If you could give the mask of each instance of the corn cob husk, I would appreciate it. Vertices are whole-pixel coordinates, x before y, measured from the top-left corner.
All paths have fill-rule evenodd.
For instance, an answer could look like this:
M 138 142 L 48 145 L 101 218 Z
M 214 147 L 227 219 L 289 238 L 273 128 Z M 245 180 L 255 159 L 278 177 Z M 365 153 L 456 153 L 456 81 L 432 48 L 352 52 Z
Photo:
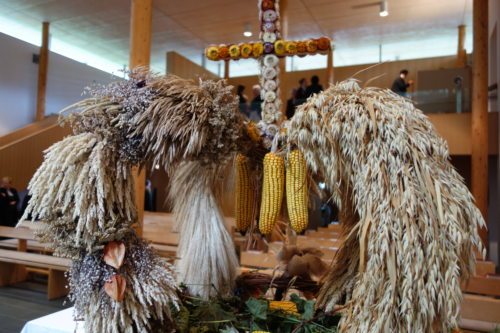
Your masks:
M 241 232 L 246 232 L 252 223 L 254 216 L 254 188 L 250 173 L 248 158 L 241 154 L 238 154 L 235 159 L 236 176 L 235 180 L 236 180 L 235 206 L 236 224 L 237 229 Z
M 274 153 L 269 153 L 265 155 L 263 163 L 263 179 L 261 203 L 259 221 L 259 229 L 262 234 L 269 234 L 273 229 L 280 212 L 283 196 L 285 176 L 284 158 Z
M 288 159 L 286 171 L 286 196 L 288 212 L 291 226 L 298 234 L 307 228 L 308 222 L 308 197 L 307 174 L 307 167 L 306 162 L 302 154 L 299 150 L 294 150 L 288 155 Z
M 281 311 L 291 314 L 293 314 L 298 315 L 298 311 L 297 306 L 294 302 L 290 301 L 269 301 L 269 308 L 270 310 Z

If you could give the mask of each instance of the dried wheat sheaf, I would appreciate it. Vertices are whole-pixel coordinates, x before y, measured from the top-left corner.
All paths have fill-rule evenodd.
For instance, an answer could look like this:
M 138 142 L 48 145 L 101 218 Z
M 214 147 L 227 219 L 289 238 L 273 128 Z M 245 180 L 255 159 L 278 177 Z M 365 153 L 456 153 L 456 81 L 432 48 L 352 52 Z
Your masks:
M 457 326 L 462 295 L 459 283 L 472 273 L 475 265 L 475 249 L 483 250 L 477 228 L 485 225 L 483 219 L 462 179 L 450 163 L 446 143 L 436 133 L 428 119 L 407 100 L 389 91 L 374 88 L 360 89 L 355 81 L 349 80 L 336 85 L 310 99 L 298 109 L 289 126 L 288 141 L 302 151 L 312 171 L 321 174 L 340 208 L 345 240 L 324 280 L 318 301 L 319 305 L 329 310 L 345 299 L 347 307 L 340 325 L 341 332 L 413 332 L 447 331 Z
M 175 202 L 182 229 L 180 253 L 183 257 L 195 255 L 211 274 L 201 276 L 206 286 L 193 290 L 204 297 L 214 287 L 226 293 L 230 290 L 234 280 L 237 262 L 232 241 L 225 227 L 216 201 L 214 183 L 207 181 L 217 174 L 212 172 L 230 161 L 240 145 L 242 122 L 238 114 L 237 100 L 225 82 L 204 81 L 197 84 L 171 75 L 158 76 L 141 69 L 130 74 L 130 79 L 88 89 L 90 97 L 67 108 L 65 112 L 71 113 L 61 120 L 69 123 L 74 134 L 55 144 L 45 152 L 45 159 L 28 186 L 32 197 L 23 219 L 29 216 L 44 222 L 37 235 L 41 241 L 50 243 L 56 255 L 73 258 L 73 265 L 69 273 L 70 299 L 75 302 L 75 316 L 85 319 L 85 332 L 115 333 L 120 332 L 146 332 L 169 331 L 172 326 L 170 309 L 177 305 L 178 300 L 173 268 L 135 235 L 131 225 L 137 221 L 132 166 L 142 167 L 147 163 L 160 164 L 169 172 L 186 169 L 185 165 L 196 165 L 196 175 L 190 174 L 190 183 L 179 184 L 179 198 L 185 203 Z M 111 243 L 119 245 L 125 252 L 121 254 L 120 264 L 109 265 L 105 260 L 106 245 Z M 208 243 L 191 241 L 202 237 L 202 232 L 209 232 L 209 251 L 205 251 Z M 188 212 L 191 208 L 199 213 L 195 220 Z M 192 273 L 180 275 L 192 282 Z

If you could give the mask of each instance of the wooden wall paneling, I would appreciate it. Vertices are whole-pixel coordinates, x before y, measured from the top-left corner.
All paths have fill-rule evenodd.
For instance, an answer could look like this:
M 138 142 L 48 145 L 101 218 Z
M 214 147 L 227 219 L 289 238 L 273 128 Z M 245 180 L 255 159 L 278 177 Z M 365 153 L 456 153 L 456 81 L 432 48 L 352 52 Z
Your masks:
M 4 146 L 0 147 L 0 177 L 7 176 L 12 178 L 14 187 L 19 191 L 26 189 L 28 184 L 34 173 L 43 161 L 43 151 L 56 142 L 61 140 L 65 136 L 71 133 L 69 126 L 61 127 L 57 125 L 53 125 L 37 133 L 30 135 L 24 139 L 20 139 Z
M 166 53 L 167 69 L 167 73 L 176 75 L 183 78 L 188 79 L 195 79 L 199 78 L 206 79 L 211 79 L 216 80 L 221 78 L 206 69 L 191 61 L 174 51 Z

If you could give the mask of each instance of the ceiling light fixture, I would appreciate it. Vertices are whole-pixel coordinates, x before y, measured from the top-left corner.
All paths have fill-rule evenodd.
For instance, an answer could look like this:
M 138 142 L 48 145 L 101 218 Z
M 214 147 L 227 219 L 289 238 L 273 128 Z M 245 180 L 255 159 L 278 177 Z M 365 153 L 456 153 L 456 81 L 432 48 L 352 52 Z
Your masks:
M 380 2 L 380 10 L 379 14 L 381 17 L 385 17 L 389 15 L 388 8 L 388 4 L 387 0 L 384 0 Z
M 246 22 L 245 27 L 243 34 L 246 37 L 251 37 L 253 35 L 251 31 L 251 28 L 249 23 L 247 23 Z

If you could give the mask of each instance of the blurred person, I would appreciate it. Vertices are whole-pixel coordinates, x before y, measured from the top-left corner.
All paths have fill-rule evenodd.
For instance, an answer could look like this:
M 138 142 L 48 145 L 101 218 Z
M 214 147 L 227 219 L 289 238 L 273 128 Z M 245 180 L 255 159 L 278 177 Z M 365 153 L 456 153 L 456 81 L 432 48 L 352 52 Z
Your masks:
M 307 98 L 306 89 L 307 91 L 307 80 L 304 78 L 303 78 L 299 80 L 299 86 L 297 89 L 295 97 L 296 102 L 296 106 L 301 104 L 305 102 Z
M 311 77 L 311 85 L 308 86 L 306 90 L 306 96 L 307 98 L 313 95 L 313 94 L 317 94 L 324 90 L 323 89 L 322 85 L 319 84 L 319 77 L 316 75 L 315 75 Z
M 17 224 L 18 218 L 18 211 L 17 206 L 19 201 L 19 197 L 16 189 L 13 188 L 11 179 L 8 177 L 3 177 L 0 182 L 0 225 L 9 226 L 13 227 Z
M 402 69 L 398 78 L 395 79 L 392 85 L 391 90 L 396 93 L 402 96 L 406 97 L 407 95 L 407 88 L 411 86 L 413 84 L 413 80 L 406 81 L 409 71 L 405 69 Z
M 262 108 L 261 103 L 262 105 L 263 100 L 261 96 L 261 90 L 260 85 L 257 84 L 252 87 L 253 98 L 250 105 L 250 116 L 249 118 L 253 120 L 258 120 L 262 119 L 261 112 L 262 114 Z
M 291 92 L 291 98 L 287 100 L 286 114 L 287 118 L 287 119 L 291 119 L 293 116 L 294 115 L 296 106 L 298 101 L 296 97 L 297 95 L 298 89 L 294 88 Z
M 241 113 L 248 117 L 249 115 L 248 104 L 247 106 L 248 99 L 244 93 L 245 88 L 246 87 L 242 85 L 238 85 L 237 89 L 237 93 L 239 100 L 239 109 Z

